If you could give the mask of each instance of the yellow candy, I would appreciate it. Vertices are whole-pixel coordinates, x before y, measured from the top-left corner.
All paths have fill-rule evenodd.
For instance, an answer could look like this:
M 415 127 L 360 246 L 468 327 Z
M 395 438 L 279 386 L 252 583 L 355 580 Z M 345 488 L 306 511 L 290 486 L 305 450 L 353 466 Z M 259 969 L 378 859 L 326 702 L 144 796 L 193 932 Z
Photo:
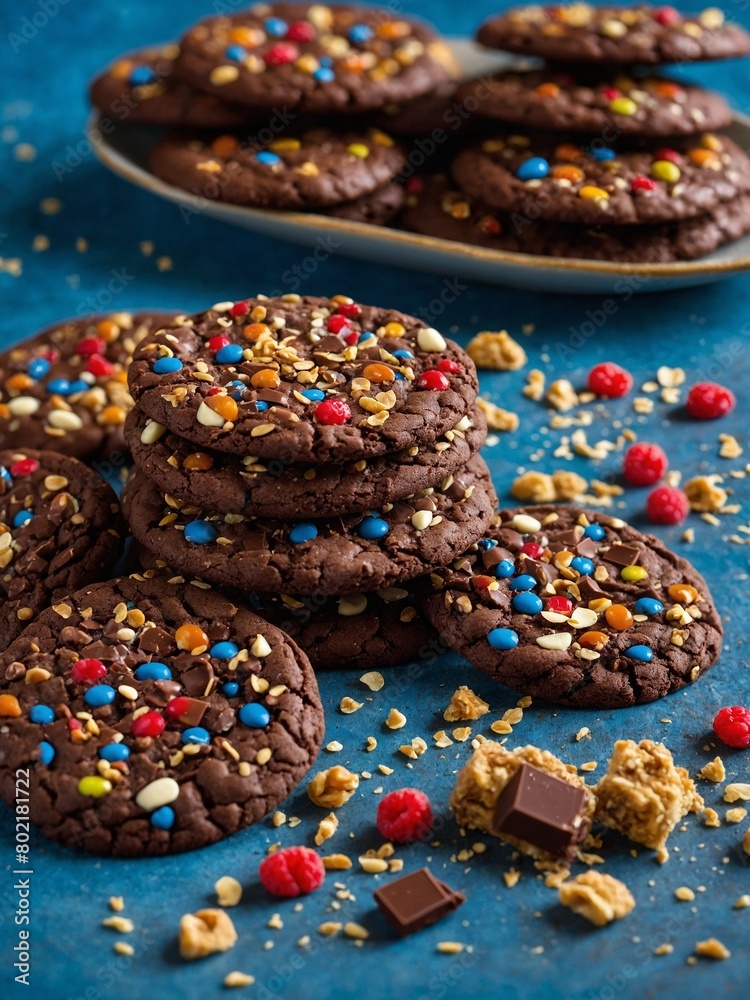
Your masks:
M 608 200 L 610 196 L 604 189 L 591 185 L 585 185 L 578 192 L 579 197 L 589 200 Z
M 612 112 L 620 115 L 631 116 L 635 114 L 637 110 L 637 105 L 632 99 L 624 97 L 611 100 L 609 107 Z
M 621 578 L 627 582 L 638 582 L 647 578 L 648 574 L 644 567 L 637 565 L 625 566 L 621 571 Z
M 104 796 L 112 791 L 112 785 L 110 781 L 100 776 L 94 775 L 90 775 L 80 779 L 77 786 L 78 793 L 87 797 L 99 798 Z
M 681 171 L 677 165 L 667 160 L 657 160 L 652 164 L 651 171 L 651 175 L 654 179 L 664 181 L 668 183 L 676 183 L 679 179 L 681 175 Z
M 283 138 L 275 140 L 270 143 L 268 148 L 272 151 L 277 153 L 287 151 L 297 151 L 301 146 L 300 140 L 293 138 Z
M 368 157 L 370 153 L 370 149 L 367 145 L 360 143 L 353 143 L 347 147 L 349 153 L 360 158 L 364 159 Z

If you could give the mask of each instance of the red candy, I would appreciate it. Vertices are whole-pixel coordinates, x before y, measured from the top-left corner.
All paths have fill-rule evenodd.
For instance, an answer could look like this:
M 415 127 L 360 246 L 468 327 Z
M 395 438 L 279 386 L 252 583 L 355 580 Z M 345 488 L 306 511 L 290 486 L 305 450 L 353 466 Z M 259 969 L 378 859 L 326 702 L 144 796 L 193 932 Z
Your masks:
M 349 328 L 351 324 L 346 316 L 342 314 L 335 314 L 330 316 L 327 322 L 327 328 L 332 334 L 337 334 Z
M 67 720 L 67 724 L 70 731 L 81 730 L 83 727 L 81 721 L 72 717 Z
M 436 391 L 444 391 L 450 388 L 450 383 L 444 374 L 436 369 L 431 369 L 422 373 L 417 380 L 417 388 Z
M 320 402 L 314 412 L 316 418 L 319 423 L 326 425 L 343 425 L 351 419 L 351 412 L 347 403 L 339 399 L 328 399 Z
M 157 712 L 153 711 L 149 711 L 140 716 L 131 723 L 131 733 L 136 737 L 159 737 L 165 728 L 165 719 Z
M 352 302 L 353 303 L 341 303 L 337 308 L 335 312 L 348 318 L 356 318 L 360 316 L 362 311 L 361 307 L 357 304 Z
M 456 374 L 462 371 L 461 365 L 456 362 L 446 358 L 441 360 L 437 365 L 438 370 L 444 373 L 449 373 Z
M 594 366 L 588 374 L 588 389 L 598 395 L 613 398 L 624 396 L 632 387 L 633 382 L 632 377 L 625 369 L 612 362 L 604 362 Z
M 722 708 L 715 717 L 713 724 L 714 732 L 721 741 L 731 747 L 739 749 L 750 747 L 750 710 L 741 706 Z
M 87 658 L 81 658 L 73 666 L 71 670 L 71 677 L 75 684 L 91 683 L 95 683 L 102 679 L 107 673 L 107 669 L 103 663 L 97 659 Z
M 216 335 L 209 338 L 208 345 L 209 349 L 212 353 L 216 353 L 226 346 L 230 344 L 231 342 L 230 338 L 224 335 Z
M 106 342 L 99 338 L 85 338 L 78 343 L 77 348 L 78 353 L 86 356 L 103 355 L 106 350 Z
M 190 702 L 189 698 L 185 696 L 178 696 L 169 701 L 166 706 L 165 710 L 170 719 L 177 720 L 188 710 Z
M 61 356 L 59 350 L 51 347 L 44 350 L 41 356 L 51 363 L 49 364 L 54 364 L 59 361 Z
M 267 65 L 283 65 L 287 63 L 294 62 L 299 56 L 299 50 L 296 45 L 286 42 L 282 42 L 275 45 L 267 52 L 263 58 Z
M 95 354 L 90 357 L 86 365 L 86 370 L 97 377 L 108 376 L 114 373 L 116 369 L 115 365 L 102 356 Z
M 615 100 L 621 96 L 621 92 L 619 89 L 611 87 L 606 87 L 603 91 L 603 95 L 606 99 L 611 100 Z
M 572 615 L 573 607 L 573 603 L 571 599 L 562 595 L 557 595 L 550 598 L 547 603 L 547 609 L 568 616 Z
M 315 39 L 316 34 L 314 26 L 310 23 L 306 21 L 300 21 L 291 24 L 288 28 L 285 37 L 287 40 L 295 42 L 309 42 Z
M 674 525 L 683 521 L 687 516 L 690 509 L 687 497 L 683 491 L 673 487 L 661 486 L 652 491 L 648 496 L 646 512 L 649 519 L 654 523 Z
M 686 404 L 689 414 L 696 419 L 713 419 L 724 416 L 734 409 L 736 402 L 733 392 L 727 388 L 713 382 L 700 382 L 692 386 L 688 393 Z
M 423 792 L 414 788 L 403 788 L 387 794 L 378 805 L 376 822 L 379 833 L 388 840 L 400 843 L 407 843 L 427 837 L 433 825 L 433 814 L 429 800 Z
M 421 194 L 424 188 L 424 183 L 422 179 L 418 177 L 414 177 L 409 179 L 406 184 L 406 190 L 408 194 Z
M 229 311 L 233 317 L 241 317 L 247 314 L 249 310 L 249 306 L 247 301 L 239 301 L 233 304 Z
M 349 345 L 354 345 L 358 342 L 359 338 L 359 333 L 354 329 L 344 337 L 345 342 Z
M 304 846 L 296 846 L 281 849 L 267 856 L 259 865 L 259 877 L 265 889 L 272 895 L 289 898 L 312 892 L 321 886 L 325 877 L 325 870 L 322 860 L 316 852 Z
M 658 445 L 643 442 L 632 445 L 625 453 L 623 461 L 623 474 L 628 483 L 635 486 L 655 485 L 664 475 L 668 467 L 668 459 L 662 448 Z
M 681 16 L 675 8 L 667 6 L 660 8 L 655 12 L 654 17 L 657 22 L 662 25 L 672 25 L 678 23 L 680 20 Z
M 9 470 L 11 477 L 15 478 L 33 474 L 39 468 L 40 462 L 35 459 L 27 458 L 18 461 L 11 464 Z
M 662 148 L 653 153 L 653 160 L 665 160 L 677 164 L 681 163 L 682 159 L 680 155 L 677 151 L 670 148 Z
M 524 544 L 521 549 L 521 553 L 528 556 L 532 559 L 540 559 L 545 550 L 544 546 L 534 542 L 529 541 Z
M 654 179 L 639 175 L 631 180 L 631 190 L 635 192 L 638 191 L 652 191 L 656 189 L 658 185 Z

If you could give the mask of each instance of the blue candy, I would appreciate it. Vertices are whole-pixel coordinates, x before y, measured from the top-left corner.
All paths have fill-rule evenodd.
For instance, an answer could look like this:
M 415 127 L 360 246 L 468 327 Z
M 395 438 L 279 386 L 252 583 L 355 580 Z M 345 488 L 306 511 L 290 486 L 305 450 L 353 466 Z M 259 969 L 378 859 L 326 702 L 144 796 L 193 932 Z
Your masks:
M 211 740 L 211 735 L 205 728 L 198 726 L 186 729 L 182 734 L 181 738 L 183 744 L 208 744 Z
M 373 31 L 367 24 L 355 24 L 349 31 L 349 40 L 356 45 L 361 45 L 370 40 L 373 36 Z
M 657 599 L 648 597 L 642 597 L 636 601 L 633 609 L 635 614 L 651 616 L 661 613 L 664 609 L 664 605 Z
M 172 670 L 165 664 L 158 661 L 154 661 L 144 664 L 138 667 L 135 672 L 136 679 L 141 680 L 169 680 L 172 676 Z
M 165 805 L 155 810 L 150 817 L 152 825 L 163 830 L 169 830 L 173 825 L 175 821 L 175 814 L 173 809 L 169 806 Z
M 318 529 L 314 524 L 307 522 L 302 522 L 292 527 L 289 533 L 289 539 L 294 544 L 301 544 L 315 539 L 318 535 Z
M 231 60 L 241 62 L 247 57 L 247 52 L 241 45 L 232 45 L 225 50 L 225 57 Z
M 332 58 L 328 56 L 324 56 L 319 59 L 320 65 L 326 67 L 331 67 L 333 63 Z
M 322 66 L 313 73 L 313 77 L 316 81 L 324 83 L 332 82 L 335 78 L 335 73 L 330 67 Z
M 369 540 L 376 540 L 387 535 L 390 529 L 388 523 L 384 520 L 374 516 L 368 515 L 361 521 L 356 530 L 358 535 L 363 538 Z
M 48 767 L 54 758 L 56 754 L 55 748 L 47 741 L 41 741 L 39 745 L 40 753 L 40 761 L 44 766 Z
M 136 66 L 131 72 L 129 78 L 130 85 L 134 87 L 148 85 L 156 82 L 157 78 L 153 70 L 147 66 Z
M 537 586 L 537 582 L 535 578 L 529 574 L 522 574 L 510 580 L 509 585 L 510 589 L 514 591 L 531 591 Z
M 66 396 L 70 393 L 70 384 L 69 380 L 61 378 L 56 378 L 47 383 L 46 390 L 51 394 Z
M 518 634 L 514 631 L 508 628 L 496 628 L 489 632 L 487 638 L 490 645 L 495 649 L 505 651 L 515 648 L 519 642 Z
M 477 548 L 483 551 L 487 551 L 494 547 L 496 547 L 498 543 L 492 539 L 480 539 L 477 543 Z
M 82 379 L 77 379 L 69 384 L 68 391 L 68 395 L 74 395 L 83 392 L 88 391 L 91 387 L 89 383 Z
M 34 518 L 34 514 L 30 511 L 26 510 L 21 510 L 14 517 L 12 523 L 14 527 L 20 527 L 24 525 Z
M 245 725 L 252 728 L 264 728 L 270 721 L 270 714 L 264 706 L 258 703 L 245 703 L 239 710 L 238 715 L 241 722 Z
M 235 681 L 230 681 L 223 684 L 221 689 L 224 694 L 228 697 L 235 697 L 239 692 L 239 683 Z
M 52 723 L 55 718 L 55 712 L 49 705 L 39 704 L 32 707 L 29 713 L 29 718 L 31 722 L 38 724 L 44 725 Z
M 267 151 L 262 151 L 256 154 L 256 158 L 258 162 L 267 165 L 275 165 L 281 162 L 281 158 L 277 154 Z
M 189 522 L 185 525 L 184 532 L 184 537 L 188 542 L 199 545 L 213 543 L 218 536 L 218 529 L 211 523 L 204 520 L 198 519 Z
M 87 704 L 93 707 L 101 707 L 112 703 L 116 696 L 116 692 L 114 688 L 109 685 L 103 684 L 96 684 L 89 688 L 84 695 L 84 699 Z
M 100 748 L 98 752 L 100 757 L 109 762 L 119 762 L 127 760 L 130 755 L 130 750 L 128 746 L 121 742 L 108 744 Z
M 234 380 L 228 384 L 228 388 L 234 386 L 234 390 L 231 394 L 236 401 L 239 401 L 244 393 L 248 388 L 246 384 L 240 380 Z
M 525 161 L 517 168 L 516 173 L 517 178 L 523 181 L 527 181 L 545 178 L 549 172 L 549 164 L 547 160 L 541 157 L 531 157 Z
M 209 651 L 209 656 L 219 659 L 229 660 L 238 654 L 239 648 L 235 643 L 228 641 L 222 641 L 213 645 Z
M 514 575 L 515 569 L 514 565 L 510 560 L 504 559 L 495 566 L 495 576 L 501 579 L 506 579 Z
M 543 601 L 536 594 L 527 591 L 516 594 L 513 598 L 511 604 L 514 611 L 521 614 L 534 615 L 542 611 L 543 607 Z
M 571 567 L 582 576 L 586 576 L 592 574 L 595 568 L 594 563 L 588 558 L 580 556 L 575 556 L 571 562 Z
M 51 365 L 47 359 L 43 358 L 36 358 L 31 361 L 26 369 L 29 376 L 37 380 L 42 378 L 49 372 Z
M 627 657 L 643 662 L 651 662 L 653 659 L 653 652 L 649 646 L 639 644 L 630 647 L 624 651 Z
M 319 402 L 325 399 L 325 393 L 321 390 L 313 388 L 309 389 L 301 390 L 301 395 L 311 401 Z
M 266 20 L 264 26 L 266 31 L 270 34 L 277 37 L 283 37 L 286 35 L 288 28 L 288 24 L 283 19 L 276 17 L 271 17 Z
M 7 468 L 3 466 L 0 466 L 0 478 L 4 479 L 8 484 L 12 485 L 13 481 L 11 476 Z
M 153 365 L 153 371 L 157 374 L 165 374 L 180 371 L 183 367 L 182 363 L 178 358 L 172 357 L 162 357 L 155 361 Z
M 243 359 L 244 351 L 243 347 L 238 344 L 228 344 L 223 347 L 216 353 L 215 358 L 218 363 L 222 364 L 239 362 Z
M 615 157 L 615 153 L 612 149 L 605 147 L 601 148 L 595 148 L 590 150 L 590 154 L 594 160 L 596 160 L 600 162 L 613 160 Z
M 594 541 L 600 541 L 605 538 L 606 533 L 601 525 L 593 523 L 587 526 L 584 531 L 584 537 L 592 539 Z
M 408 350 L 404 349 L 400 349 L 392 352 L 392 354 L 395 357 L 402 359 L 411 359 L 414 357 L 413 353 Z
M 255 405 L 258 412 L 264 412 L 269 408 L 270 404 L 266 401 L 256 400 Z

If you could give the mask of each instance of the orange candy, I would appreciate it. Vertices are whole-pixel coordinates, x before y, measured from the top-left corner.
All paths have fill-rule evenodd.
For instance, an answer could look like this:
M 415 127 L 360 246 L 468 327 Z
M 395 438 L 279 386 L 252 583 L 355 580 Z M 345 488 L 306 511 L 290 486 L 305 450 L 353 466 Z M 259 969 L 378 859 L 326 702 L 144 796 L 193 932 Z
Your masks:
M 19 717 L 22 713 L 18 700 L 14 695 L 8 694 L 2 694 L 0 697 L 0 717 Z
M 7 378 L 6 387 L 11 391 L 17 391 L 22 392 L 27 390 L 33 385 L 33 381 L 26 373 L 17 373 Z
M 235 44 L 247 47 L 252 48 L 260 44 L 264 41 L 264 33 L 258 29 L 245 26 L 238 26 L 231 29 L 229 33 L 229 41 Z
M 376 30 L 378 37 L 385 39 L 396 39 L 404 37 L 410 34 L 411 29 L 409 23 L 402 21 L 388 21 L 378 26 Z
M 196 452 L 188 455 L 184 458 L 182 464 L 184 468 L 193 471 L 205 471 L 210 470 L 213 466 L 214 462 L 211 456 L 203 452 Z
M 234 136 L 228 135 L 220 135 L 214 139 L 211 145 L 212 152 L 220 156 L 225 156 L 230 155 L 235 152 L 238 146 L 238 141 Z
M 126 418 L 126 412 L 121 406 L 111 405 L 104 408 L 100 416 L 100 422 L 105 425 L 119 425 L 124 423 Z
M 710 169 L 718 169 L 721 165 L 721 160 L 717 153 L 709 149 L 699 148 L 691 150 L 688 154 L 688 158 L 695 164 L 703 168 Z
M 562 143 L 555 148 L 554 153 L 554 158 L 559 161 L 565 161 L 580 162 L 584 160 L 584 155 L 580 148 L 570 143 Z
M 393 381 L 395 377 L 394 372 L 387 365 L 376 363 L 366 365 L 361 375 L 372 383 L 380 383 Z
M 226 421 L 234 421 L 237 417 L 239 411 L 237 403 L 232 397 L 224 395 L 216 395 L 206 398 L 204 402 L 207 406 L 222 417 Z
M 179 648 L 187 651 L 191 651 L 201 647 L 210 645 L 208 637 L 199 626 L 195 625 L 187 624 L 179 627 L 175 633 L 175 639 Z
M 279 387 L 281 381 L 278 372 L 272 369 L 262 369 L 251 376 L 251 385 L 255 388 L 269 388 L 274 389 Z
M 668 589 L 669 597 L 674 601 L 683 604 L 692 604 L 699 600 L 699 593 L 693 586 L 686 584 L 671 584 Z
M 669 100 L 674 100 L 681 94 L 682 90 L 677 84 L 670 81 L 660 81 L 651 86 L 652 92 L 659 96 Z
M 618 604 L 613 604 L 605 611 L 605 617 L 608 624 L 614 629 L 621 631 L 631 627 L 634 621 L 632 613 L 625 606 Z
M 584 178 L 584 172 L 579 167 L 572 164 L 561 164 L 553 167 L 551 171 L 552 176 L 556 179 L 564 179 L 574 183 L 580 183 Z
M 605 646 L 608 642 L 609 638 L 606 634 L 599 631 L 587 631 L 580 636 L 578 640 L 582 647 L 594 650 L 599 650 Z
M 269 332 L 269 328 L 266 324 L 260 323 L 252 323 L 245 327 L 243 333 L 246 339 L 251 340 L 256 340 Z
M 116 323 L 110 320 L 102 320 L 97 325 L 97 333 L 98 337 L 108 343 L 112 342 L 118 338 L 120 333 L 120 328 Z
M 549 82 L 541 84 L 535 88 L 535 93 L 540 96 L 553 98 L 559 94 L 560 90 L 559 86 L 553 83 Z
M 352 53 L 339 62 L 339 67 L 344 71 L 354 73 L 361 73 L 365 70 L 365 65 L 360 55 Z

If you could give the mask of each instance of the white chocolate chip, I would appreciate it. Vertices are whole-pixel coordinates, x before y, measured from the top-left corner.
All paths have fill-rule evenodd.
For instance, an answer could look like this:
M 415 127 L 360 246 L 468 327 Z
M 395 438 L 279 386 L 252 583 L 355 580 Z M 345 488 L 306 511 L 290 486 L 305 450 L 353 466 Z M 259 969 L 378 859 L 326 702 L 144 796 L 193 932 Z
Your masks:
M 196 417 L 199 423 L 205 426 L 223 427 L 225 420 L 220 414 L 213 410 L 203 401 L 197 410 Z
M 25 416 L 34 414 L 38 409 L 40 405 L 40 401 L 31 396 L 20 396 L 9 401 L 7 405 L 12 415 L 17 416 Z
M 513 528 L 517 531 L 523 534 L 528 534 L 540 531 L 542 526 L 540 522 L 535 518 L 529 515 L 521 514 L 516 514 L 511 523 Z
M 420 349 L 425 352 L 441 352 L 445 351 L 447 345 L 445 340 L 439 332 L 433 328 L 424 328 L 419 331 L 417 339 Z
M 172 777 L 163 777 L 155 780 L 142 788 L 135 797 L 136 804 L 147 812 L 151 812 L 178 799 L 180 789 L 178 784 Z
M 79 416 L 72 412 L 60 409 L 54 409 L 48 415 L 47 420 L 50 426 L 59 429 L 66 431 L 76 431 L 82 429 L 84 423 Z
M 571 644 L 572 638 L 569 633 L 553 633 L 555 634 L 541 636 L 537 637 L 536 642 L 543 648 L 551 650 L 557 650 L 561 651 L 569 648 Z
M 156 421 L 150 421 L 143 430 L 141 434 L 140 439 L 143 444 L 152 444 L 159 440 L 166 431 L 166 427 Z
M 271 647 L 263 635 L 258 634 L 251 648 L 252 655 L 258 658 L 264 658 L 271 654 Z

